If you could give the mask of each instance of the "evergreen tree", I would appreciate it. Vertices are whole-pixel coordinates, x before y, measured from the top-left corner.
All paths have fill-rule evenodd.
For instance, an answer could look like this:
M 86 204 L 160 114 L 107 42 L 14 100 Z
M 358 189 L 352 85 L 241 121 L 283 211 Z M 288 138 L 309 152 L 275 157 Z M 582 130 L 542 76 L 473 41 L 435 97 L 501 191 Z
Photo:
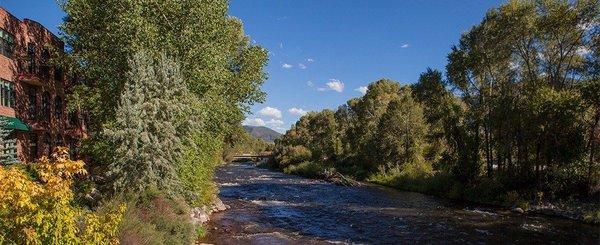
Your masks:
M 104 131 L 104 135 L 115 147 L 113 162 L 109 166 L 109 175 L 115 192 L 133 191 L 138 192 L 152 187 L 170 194 L 177 193 L 180 182 L 177 173 L 177 162 L 185 145 L 191 143 L 191 136 L 196 125 L 195 120 L 190 116 L 197 115 L 192 108 L 194 96 L 190 95 L 180 73 L 178 64 L 164 55 L 156 59 L 146 52 L 138 52 L 129 61 L 130 70 L 127 82 L 120 99 L 120 104 L 116 113 L 116 120 Z

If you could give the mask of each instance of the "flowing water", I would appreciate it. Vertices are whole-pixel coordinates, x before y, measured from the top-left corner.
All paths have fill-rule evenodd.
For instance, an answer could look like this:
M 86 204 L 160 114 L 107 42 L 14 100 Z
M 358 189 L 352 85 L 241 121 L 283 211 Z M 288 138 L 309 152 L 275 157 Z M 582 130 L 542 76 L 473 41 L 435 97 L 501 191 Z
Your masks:
M 214 214 L 207 227 L 208 234 L 202 242 L 220 244 L 403 244 L 407 243 L 466 244 L 496 243 L 543 244 L 553 243 L 562 244 L 600 244 L 600 227 L 582 224 L 576 221 L 538 216 L 527 216 L 493 208 L 486 208 L 473 205 L 457 204 L 447 200 L 416 193 L 399 191 L 384 187 L 372 185 L 357 187 L 345 187 L 317 180 L 313 180 L 255 167 L 250 164 L 230 164 L 218 169 L 216 180 L 220 187 L 220 196 L 224 203 L 232 207 L 226 211 Z

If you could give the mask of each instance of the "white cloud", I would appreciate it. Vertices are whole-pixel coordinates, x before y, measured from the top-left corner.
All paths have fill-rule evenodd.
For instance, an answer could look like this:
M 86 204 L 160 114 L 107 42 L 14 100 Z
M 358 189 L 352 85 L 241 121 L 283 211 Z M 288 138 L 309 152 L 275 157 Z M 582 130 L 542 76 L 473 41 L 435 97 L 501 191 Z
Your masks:
M 269 126 L 269 127 L 280 128 L 282 125 L 283 127 L 284 122 L 282 120 L 276 119 L 270 119 L 270 120 L 265 122 L 265 124 Z
M 401 48 L 406 48 L 410 47 L 410 45 L 406 43 L 402 45 L 401 44 Z
M 360 86 L 362 87 L 359 87 L 353 90 L 359 92 L 364 95 L 367 92 L 368 88 L 364 86 Z
M 307 81 L 307 85 L 310 87 L 314 87 L 314 83 L 311 81 Z
M 342 92 L 344 88 L 344 83 L 341 81 L 337 79 L 330 79 L 330 81 L 326 83 L 326 86 L 330 89 L 338 92 Z
M 293 107 L 288 110 L 289 113 L 293 115 L 303 116 L 303 115 L 307 114 L 307 111 L 304 110 L 300 108 Z
M 310 58 L 307 58 L 307 62 L 311 63 L 314 62 L 314 59 Z
M 301 63 L 299 63 L 298 66 L 300 69 L 306 69 L 307 67 L 307 66 Z
M 320 87 L 316 89 L 318 90 L 316 91 L 326 91 L 327 89 L 322 87 Z
M 293 67 L 292 65 L 285 63 L 283 63 L 282 66 L 282 68 L 287 69 L 289 69 Z
M 266 124 L 263 119 L 258 118 L 254 118 L 250 119 L 251 118 L 246 118 L 242 123 L 243 125 L 256 126 L 265 126 Z
M 576 53 L 580 56 L 584 56 L 584 57 L 591 53 L 591 50 L 588 48 L 584 46 L 579 47 L 576 51 Z
M 282 119 L 282 114 L 280 110 L 276 108 L 270 107 L 267 106 L 259 111 L 257 113 L 263 116 L 280 119 L 281 117 Z
M 283 49 L 283 44 L 281 41 L 279 44 L 280 49 Z

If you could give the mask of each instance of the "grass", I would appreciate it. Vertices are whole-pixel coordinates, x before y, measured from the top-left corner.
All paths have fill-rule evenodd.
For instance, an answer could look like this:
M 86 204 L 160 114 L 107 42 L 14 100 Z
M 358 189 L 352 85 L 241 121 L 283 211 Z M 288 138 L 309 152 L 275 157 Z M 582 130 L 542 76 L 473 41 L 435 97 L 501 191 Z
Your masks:
M 301 176 L 309 178 L 318 179 L 323 177 L 323 173 L 326 168 L 320 164 L 313 162 L 306 161 L 296 165 L 291 165 L 283 169 L 283 172 L 287 174 L 292 174 Z
M 136 201 L 132 201 L 128 204 L 128 208 L 120 228 L 119 241 L 124 244 L 192 244 L 196 238 L 197 232 L 194 224 L 192 224 L 189 214 L 189 208 L 182 198 L 176 199 L 168 198 L 162 195 L 154 193 L 143 193 Z

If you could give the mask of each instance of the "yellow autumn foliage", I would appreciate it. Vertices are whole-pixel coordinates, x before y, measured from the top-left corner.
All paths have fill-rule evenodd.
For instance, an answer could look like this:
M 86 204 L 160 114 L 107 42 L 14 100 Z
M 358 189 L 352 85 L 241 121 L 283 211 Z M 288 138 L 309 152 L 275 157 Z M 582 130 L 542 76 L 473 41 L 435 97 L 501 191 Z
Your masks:
M 6 167 L 0 165 L 0 244 L 117 244 L 117 230 L 125 210 L 124 204 L 101 214 L 84 210 L 73 205 L 73 199 L 74 195 L 71 189 L 74 175 L 85 175 L 84 162 L 69 159 L 68 149 L 64 147 L 57 147 L 51 157 L 41 157 L 38 162 L 27 164 L 19 164 Z

